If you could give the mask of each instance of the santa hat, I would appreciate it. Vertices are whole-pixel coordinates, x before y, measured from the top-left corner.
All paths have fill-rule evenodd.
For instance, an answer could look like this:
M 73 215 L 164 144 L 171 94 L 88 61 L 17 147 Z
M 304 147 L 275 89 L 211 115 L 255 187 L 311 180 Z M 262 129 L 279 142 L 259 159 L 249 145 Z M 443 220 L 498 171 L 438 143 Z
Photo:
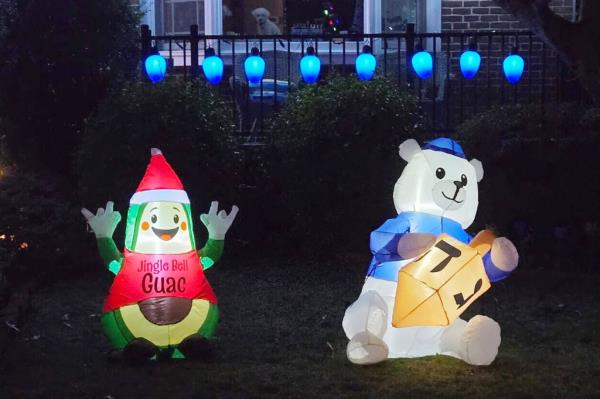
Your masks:
M 157 201 L 165 201 L 189 204 L 189 199 L 180 180 L 159 149 L 151 148 L 151 159 L 146 170 L 145 174 L 136 191 L 130 200 L 130 204 L 139 204 Z
M 466 157 L 462 148 L 457 142 L 451 139 L 447 138 L 437 138 L 426 143 L 423 147 L 424 151 L 426 149 L 444 152 L 464 159 Z

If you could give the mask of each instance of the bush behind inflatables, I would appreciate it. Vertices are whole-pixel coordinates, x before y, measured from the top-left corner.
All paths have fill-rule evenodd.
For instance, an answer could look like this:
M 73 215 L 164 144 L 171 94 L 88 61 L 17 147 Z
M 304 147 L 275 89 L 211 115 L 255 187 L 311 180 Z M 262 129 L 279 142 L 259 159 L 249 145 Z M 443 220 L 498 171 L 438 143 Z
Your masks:
M 583 107 L 579 104 L 566 103 L 558 105 L 547 105 L 544 110 L 538 104 L 502 106 L 477 114 L 457 128 L 456 137 L 465 147 L 467 151 L 480 154 L 480 159 L 486 165 L 486 176 L 480 187 L 480 195 L 488 199 L 481 204 L 475 225 L 480 228 L 492 222 L 499 231 L 511 235 L 524 255 L 523 264 L 532 267 L 552 268 L 557 267 L 567 270 L 594 270 L 598 252 L 592 243 L 599 238 L 597 208 L 596 202 L 588 199 L 599 197 L 600 189 L 595 182 L 600 181 L 600 170 L 584 160 L 594 158 L 600 149 L 599 109 Z
M 203 209 L 215 197 L 220 194 L 217 190 L 228 190 L 230 185 L 222 183 L 226 179 L 222 174 L 227 172 L 230 151 L 225 151 L 232 119 L 229 109 L 216 91 L 202 84 L 173 79 L 167 79 L 159 85 L 153 85 L 146 82 L 134 82 L 126 85 L 102 104 L 98 111 L 87 124 L 76 161 L 81 202 L 99 207 L 106 198 L 114 198 L 117 209 L 126 209 L 128 202 L 128 197 L 134 190 L 139 171 L 144 169 L 147 161 L 147 153 L 151 147 L 159 147 L 167 153 L 178 154 L 170 159 L 174 168 L 179 171 L 182 180 L 189 182 L 190 195 L 195 201 L 194 208 Z M 232 196 L 220 195 L 228 198 Z
M 85 227 L 78 221 L 77 208 L 70 199 L 64 195 L 64 183 L 52 176 L 29 173 L 14 169 L 2 175 L 0 182 L 0 256 L 0 274 L 5 275 L 12 284 L 22 280 L 41 280 L 48 281 L 52 278 L 61 278 L 83 268 L 86 261 L 80 254 L 88 249 L 85 245 L 81 245 L 81 239 L 85 238 Z
M 399 89 L 395 83 L 382 79 L 376 79 L 368 82 L 360 81 L 354 76 L 346 77 L 333 76 L 322 84 L 306 86 L 293 94 L 273 124 L 274 148 L 277 158 L 272 166 L 273 176 L 281 189 L 281 224 L 287 227 L 286 239 L 306 248 L 321 248 L 348 247 L 352 244 L 363 246 L 362 233 L 353 238 L 350 232 L 370 231 L 377 224 L 382 214 L 393 214 L 393 209 L 388 200 L 390 187 L 402 168 L 394 149 L 407 137 L 420 137 L 420 117 L 415 99 Z
M 139 57 L 139 23 L 140 13 L 126 0 L 82 1 L 68 0 L 62 1 L 25 0 L 3 2 L 0 22 L 5 30 L 0 45 L 3 62 L 2 74 L 0 78 L 0 109 L 13 122 L 15 127 L 5 139 L 12 157 L 24 167 L 31 169 L 35 167 L 63 174 L 71 173 L 71 157 L 78 145 L 85 119 L 109 93 L 109 89 L 118 82 L 131 79 L 136 74 Z

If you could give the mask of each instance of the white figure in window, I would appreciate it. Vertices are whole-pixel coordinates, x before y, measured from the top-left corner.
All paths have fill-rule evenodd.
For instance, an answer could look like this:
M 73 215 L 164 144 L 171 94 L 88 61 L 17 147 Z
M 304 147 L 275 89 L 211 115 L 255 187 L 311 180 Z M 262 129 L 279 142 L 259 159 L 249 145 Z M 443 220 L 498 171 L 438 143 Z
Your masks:
M 269 19 L 271 15 L 269 11 L 263 7 L 254 9 L 251 13 L 256 20 L 258 34 L 263 35 L 280 35 L 281 31 L 275 23 Z

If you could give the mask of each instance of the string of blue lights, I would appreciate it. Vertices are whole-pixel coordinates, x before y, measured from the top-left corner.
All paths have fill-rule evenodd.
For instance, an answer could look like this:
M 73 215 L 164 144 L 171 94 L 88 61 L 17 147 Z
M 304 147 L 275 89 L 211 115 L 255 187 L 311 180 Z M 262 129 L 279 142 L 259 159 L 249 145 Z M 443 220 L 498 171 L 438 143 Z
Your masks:
M 201 68 L 208 82 L 214 85 L 220 84 L 223 76 L 224 64 L 221 58 L 215 54 L 214 49 L 208 48 L 205 52 L 205 58 Z M 261 56 L 258 48 L 254 47 L 244 63 L 245 74 L 250 85 L 259 85 L 265 73 L 265 61 Z M 371 46 L 363 46 L 363 51 L 355 58 L 355 66 L 357 75 L 360 80 L 371 80 L 375 75 L 378 60 L 373 56 Z M 304 81 L 309 84 L 316 83 L 320 74 L 321 62 L 315 52 L 313 47 L 308 47 L 306 53 L 300 60 L 300 70 Z M 518 48 L 513 48 L 509 55 L 505 58 L 502 65 L 504 74 L 508 82 L 516 85 L 522 77 L 525 65 L 525 61 L 522 56 L 518 54 Z M 419 78 L 425 80 L 431 77 L 433 72 L 434 62 L 431 54 L 417 45 L 411 63 L 414 71 Z M 461 72 L 465 79 L 473 79 L 477 74 L 481 65 L 481 57 L 475 49 L 473 44 L 461 54 L 459 61 Z M 154 83 L 158 83 L 163 80 L 166 74 L 166 60 L 159 54 L 152 54 L 145 61 L 145 68 L 148 78 Z

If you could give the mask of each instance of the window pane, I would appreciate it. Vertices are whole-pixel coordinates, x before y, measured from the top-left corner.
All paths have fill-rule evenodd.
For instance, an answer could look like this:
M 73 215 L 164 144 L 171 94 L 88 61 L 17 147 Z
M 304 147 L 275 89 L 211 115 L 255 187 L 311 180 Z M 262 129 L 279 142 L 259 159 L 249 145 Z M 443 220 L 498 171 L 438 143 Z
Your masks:
M 382 0 L 381 6 L 382 8 L 382 32 L 405 32 L 407 23 L 411 23 L 416 24 L 417 20 L 417 0 Z
M 185 32 L 189 31 L 189 27 L 193 24 L 197 24 L 197 4 L 194 2 L 182 2 L 180 3 L 173 3 L 174 27 L 174 32 Z
M 223 30 L 225 34 L 246 34 L 250 35 L 261 34 L 279 34 L 285 32 L 284 10 L 286 1 L 282 0 L 223 0 Z
M 189 33 L 190 25 L 197 24 L 200 32 L 204 32 L 204 1 L 200 0 L 163 0 L 163 18 L 164 34 L 170 34 Z
M 362 8 L 363 0 L 343 0 L 330 2 L 319 0 L 223 0 L 223 30 L 225 34 L 245 34 L 249 35 L 264 34 L 285 34 L 292 33 L 296 34 L 309 33 L 316 34 L 322 32 L 328 21 L 323 12 L 325 6 L 329 5 L 333 6 L 337 31 L 350 30 L 354 22 L 358 20 L 358 24 L 353 31 L 362 31 Z M 358 12 L 360 15 L 357 19 Z
M 325 33 L 330 32 L 342 32 L 347 31 L 362 32 L 363 19 L 362 10 L 363 0 L 326 1 L 318 0 L 306 0 L 302 1 L 287 1 L 287 10 L 286 21 L 291 30 L 291 33 L 301 34 L 302 33 L 319 33 L 314 31 L 315 28 Z
M 163 10 L 164 20 L 164 32 L 167 33 L 172 33 L 173 31 L 173 24 L 172 15 L 173 17 L 172 8 L 172 4 L 170 3 L 165 2 Z

